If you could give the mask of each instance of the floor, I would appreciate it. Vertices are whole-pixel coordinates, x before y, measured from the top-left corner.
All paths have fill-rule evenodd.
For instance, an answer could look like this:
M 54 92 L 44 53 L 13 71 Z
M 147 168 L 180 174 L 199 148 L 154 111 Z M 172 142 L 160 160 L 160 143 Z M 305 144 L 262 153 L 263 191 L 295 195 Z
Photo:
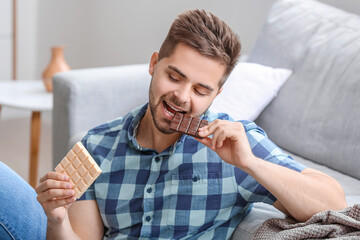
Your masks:
M 0 113 L 0 160 L 11 168 L 23 178 L 28 181 L 29 169 L 30 143 L 30 131 L 31 111 L 26 110 L 10 108 L 3 106 Z M 43 112 L 41 116 L 41 127 L 39 161 L 39 177 L 52 170 L 52 141 L 51 112 Z

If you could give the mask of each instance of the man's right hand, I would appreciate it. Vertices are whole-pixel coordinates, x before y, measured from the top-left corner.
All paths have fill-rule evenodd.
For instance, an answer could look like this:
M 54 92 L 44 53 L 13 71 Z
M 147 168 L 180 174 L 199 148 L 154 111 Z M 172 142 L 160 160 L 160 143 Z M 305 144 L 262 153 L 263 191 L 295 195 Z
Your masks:
M 55 223 L 62 223 L 68 215 L 68 211 L 67 210 L 72 203 L 76 201 L 72 184 L 69 181 L 69 177 L 65 174 L 57 172 L 50 172 L 40 178 L 39 185 L 35 188 L 37 195 L 38 193 L 37 200 L 42 206 L 48 218 L 48 222 Z

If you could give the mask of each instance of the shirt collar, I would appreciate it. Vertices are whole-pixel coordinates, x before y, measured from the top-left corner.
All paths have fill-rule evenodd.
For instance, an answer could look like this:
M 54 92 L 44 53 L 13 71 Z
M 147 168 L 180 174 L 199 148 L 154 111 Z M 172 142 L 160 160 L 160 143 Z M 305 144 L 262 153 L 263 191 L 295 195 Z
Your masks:
M 143 150 L 136 140 L 136 136 L 139 124 L 141 120 L 144 116 L 147 108 L 148 107 L 148 103 L 145 104 L 135 109 L 131 112 L 132 118 L 132 119 L 129 126 L 128 133 L 128 137 L 130 145 L 136 149 L 141 150 L 139 151 Z

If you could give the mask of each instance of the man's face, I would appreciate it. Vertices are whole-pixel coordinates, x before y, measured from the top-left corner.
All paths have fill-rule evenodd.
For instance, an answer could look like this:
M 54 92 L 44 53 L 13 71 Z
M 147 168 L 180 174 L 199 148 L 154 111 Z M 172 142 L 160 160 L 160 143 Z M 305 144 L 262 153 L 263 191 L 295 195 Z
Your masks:
M 185 45 L 179 43 L 170 57 L 166 57 L 158 61 L 158 53 L 154 53 L 151 59 L 149 71 L 152 76 L 149 93 L 149 104 L 154 124 L 160 132 L 167 134 L 175 132 L 169 129 L 170 124 L 173 117 L 176 112 L 186 113 L 192 116 L 201 116 L 207 109 L 219 92 L 219 82 L 225 71 L 225 67 L 217 62 L 201 55 L 196 51 Z

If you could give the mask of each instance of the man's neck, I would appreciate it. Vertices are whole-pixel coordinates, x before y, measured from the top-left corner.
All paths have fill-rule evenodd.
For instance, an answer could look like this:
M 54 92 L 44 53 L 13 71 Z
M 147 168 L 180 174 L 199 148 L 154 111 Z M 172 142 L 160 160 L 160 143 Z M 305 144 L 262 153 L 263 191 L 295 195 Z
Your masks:
M 176 133 L 172 134 L 165 134 L 159 131 L 154 124 L 151 113 L 149 105 L 144 116 L 140 121 L 136 135 L 136 139 L 140 146 L 144 148 L 150 148 L 155 150 L 160 153 L 172 145 L 179 139 L 181 135 Z

